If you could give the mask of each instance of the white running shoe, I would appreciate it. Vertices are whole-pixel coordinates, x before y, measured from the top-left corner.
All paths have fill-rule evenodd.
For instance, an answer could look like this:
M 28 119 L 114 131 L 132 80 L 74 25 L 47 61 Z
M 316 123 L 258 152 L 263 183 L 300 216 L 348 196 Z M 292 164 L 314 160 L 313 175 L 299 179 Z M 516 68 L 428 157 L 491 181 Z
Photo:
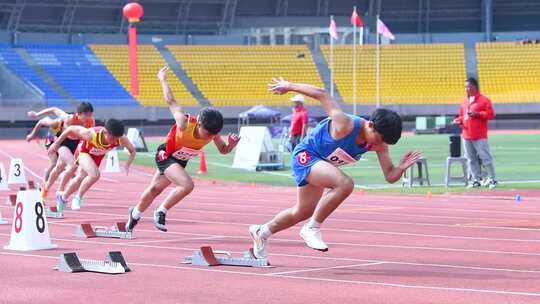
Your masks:
M 251 225 L 249 228 L 249 232 L 253 241 L 253 253 L 257 259 L 262 259 L 267 257 L 266 246 L 267 248 L 268 239 L 265 239 L 260 236 L 259 233 L 261 226 L 262 225 Z
M 74 196 L 71 203 L 71 209 L 74 210 L 80 210 L 81 206 L 82 200 L 79 196 Z
M 490 189 L 493 189 L 497 187 L 498 183 L 498 181 L 491 179 L 490 178 L 488 185 L 486 186 Z
M 481 184 L 479 180 L 473 180 L 473 181 L 469 183 L 466 187 L 467 189 L 476 188 L 480 188 L 481 186 Z
M 311 227 L 307 227 L 307 225 L 304 225 L 300 231 L 300 235 L 304 240 L 306 242 L 307 246 L 313 249 L 325 252 L 328 251 L 328 247 L 324 241 L 322 239 L 322 235 L 320 229 L 320 228 Z

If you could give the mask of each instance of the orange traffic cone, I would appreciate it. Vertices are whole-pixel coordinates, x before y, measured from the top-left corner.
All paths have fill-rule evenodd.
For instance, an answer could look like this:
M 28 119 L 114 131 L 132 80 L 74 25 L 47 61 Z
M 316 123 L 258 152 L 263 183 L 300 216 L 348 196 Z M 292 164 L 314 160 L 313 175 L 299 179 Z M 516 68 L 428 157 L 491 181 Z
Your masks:
M 207 166 L 205 156 L 205 154 L 203 150 L 201 150 L 200 155 L 200 167 L 198 173 L 199 174 L 203 175 L 207 173 Z

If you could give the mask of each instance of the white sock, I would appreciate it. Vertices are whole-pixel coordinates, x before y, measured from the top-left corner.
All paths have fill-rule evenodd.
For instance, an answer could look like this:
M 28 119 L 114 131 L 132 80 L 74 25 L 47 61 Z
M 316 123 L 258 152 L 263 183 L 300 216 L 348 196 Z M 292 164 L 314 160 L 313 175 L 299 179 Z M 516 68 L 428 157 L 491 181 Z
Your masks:
M 261 226 L 259 230 L 259 235 L 264 239 L 268 239 L 272 234 L 272 233 L 269 228 L 267 224 L 265 224 Z
M 307 225 L 308 228 L 319 228 L 321 227 L 321 223 L 317 222 L 314 218 L 315 217 L 311 217 L 308 222 Z
M 166 214 L 167 213 L 167 209 L 162 205 L 157 209 L 159 211 L 157 212 L 162 212 Z
M 132 211 L 131 214 L 132 218 L 137 220 L 140 219 L 141 215 L 141 213 L 136 206 Z

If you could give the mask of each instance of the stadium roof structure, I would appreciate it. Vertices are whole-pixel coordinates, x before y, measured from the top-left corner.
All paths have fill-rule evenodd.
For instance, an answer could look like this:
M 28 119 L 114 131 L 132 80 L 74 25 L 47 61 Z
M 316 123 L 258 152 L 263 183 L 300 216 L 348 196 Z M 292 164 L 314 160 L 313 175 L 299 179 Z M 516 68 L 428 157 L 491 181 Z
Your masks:
M 340 0 L 139 0 L 146 12 L 138 29 L 142 34 L 192 34 L 221 35 L 229 33 L 233 27 L 252 23 L 257 27 L 257 18 L 277 18 L 275 24 L 290 26 L 327 26 L 327 18 L 330 15 L 349 17 L 355 4 L 368 26 L 373 26 L 376 14 L 380 14 L 388 25 L 397 33 L 439 33 L 501 31 L 523 31 L 540 30 L 540 1 L 530 0 Z M 0 30 L 11 32 L 95 33 L 124 33 L 128 25 L 122 15 L 122 7 L 129 1 L 123 0 L 0 0 Z M 485 28 L 492 25 L 492 29 Z

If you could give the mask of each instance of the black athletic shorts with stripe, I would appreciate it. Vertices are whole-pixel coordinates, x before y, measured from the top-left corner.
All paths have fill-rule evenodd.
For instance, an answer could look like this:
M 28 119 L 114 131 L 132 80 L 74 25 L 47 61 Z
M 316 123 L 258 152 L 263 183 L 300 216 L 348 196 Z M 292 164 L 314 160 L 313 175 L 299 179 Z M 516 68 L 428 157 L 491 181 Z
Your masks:
M 176 163 L 185 168 L 188 162 L 189 161 L 185 161 L 179 160 L 170 155 L 166 158 L 164 157 L 165 153 L 165 144 L 161 144 L 157 149 L 155 156 L 155 161 L 158 169 L 161 175 L 163 175 L 165 170 L 170 166 Z

